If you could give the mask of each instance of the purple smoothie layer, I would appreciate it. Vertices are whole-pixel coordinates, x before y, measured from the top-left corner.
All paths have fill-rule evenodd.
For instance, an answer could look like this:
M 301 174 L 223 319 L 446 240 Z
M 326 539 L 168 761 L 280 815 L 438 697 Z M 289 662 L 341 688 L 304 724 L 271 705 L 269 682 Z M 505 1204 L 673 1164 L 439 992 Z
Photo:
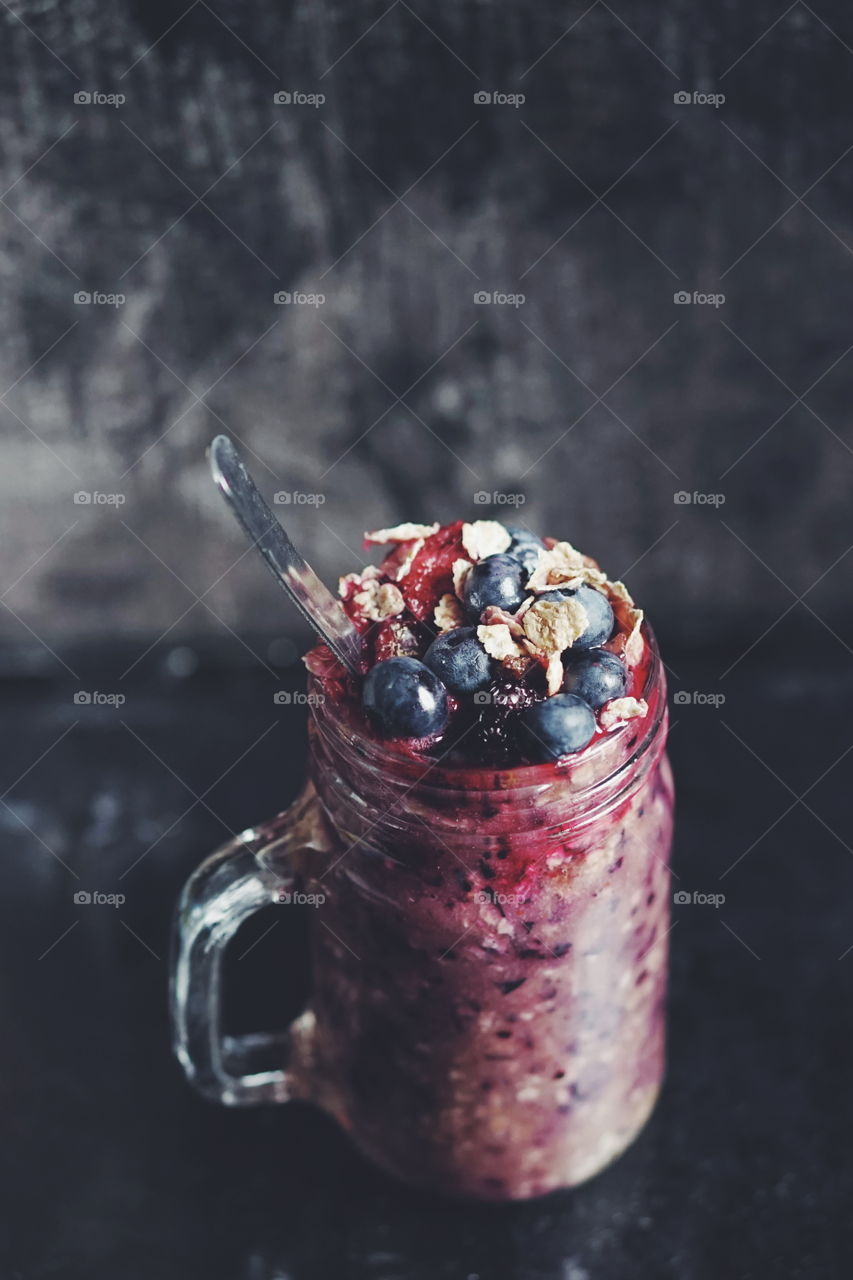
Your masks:
M 663 1069 L 672 787 L 663 745 L 663 709 L 658 689 L 652 699 L 660 720 L 652 735 L 631 724 L 621 746 L 621 769 L 608 742 L 570 767 L 542 766 L 511 771 L 437 770 L 420 780 L 401 762 L 386 771 L 324 707 L 312 725 L 313 780 L 328 829 L 328 851 L 304 867 L 306 877 L 326 895 L 321 926 L 314 930 L 312 1074 L 326 1082 L 324 1100 L 366 1154 L 400 1178 L 458 1195 L 497 1200 L 526 1198 L 585 1180 L 618 1155 L 637 1133 L 653 1107 Z
M 582 1182 L 609 1163 L 633 1140 L 654 1106 L 663 1073 L 672 782 L 664 751 L 666 732 L 665 682 L 652 637 L 644 626 L 625 694 L 642 702 L 642 715 L 598 729 L 586 748 L 557 762 L 498 767 L 455 751 L 451 735 L 440 741 L 385 741 L 361 710 L 358 687 L 320 645 L 312 653 L 311 779 L 324 836 L 303 858 L 301 875 L 326 898 L 314 933 L 314 989 L 304 1068 L 306 1095 L 322 1080 L 322 1100 L 367 1155 L 401 1179 L 455 1195 L 491 1200 L 523 1199 Z M 380 568 L 381 584 L 392 583 L 399 564 L 412 561 L 400 585 L 406 613 L 362 624 L 370 665 L 398 652 L 403 630 L 424 648 L 437 601 L 453 590 L 453 563 L 460 558 L 462 523 L 394 551 Z M 631 616 L 618 613 L 611 649 L 624 654 Z M 531 677 L 523 662 L 517 669 L 520 684 Z
M 468 870 L 452 855 L 434 847 L 434 858 L 416 868 L 377 857 L 343 858 L 323 880 L 325 928 L 315 930 L 315 1067 L 329 1083 L 329 1104 L 365 1152 L 400 1178 L 483 1199 L 521 1199 L 577 1184 L 607 1165 L 633 1139 L 654 1106 L 663 1071 L 669 880 L 666 858 L 671 827 L 671 781 L 665 764 L 648 781 L 604 837 L 585 853 L 556 844 L 547 860 L 555 864 L 519 895 L 496 889 L 489 862 Z M 332 862 L 347 846 L 337 844 Z

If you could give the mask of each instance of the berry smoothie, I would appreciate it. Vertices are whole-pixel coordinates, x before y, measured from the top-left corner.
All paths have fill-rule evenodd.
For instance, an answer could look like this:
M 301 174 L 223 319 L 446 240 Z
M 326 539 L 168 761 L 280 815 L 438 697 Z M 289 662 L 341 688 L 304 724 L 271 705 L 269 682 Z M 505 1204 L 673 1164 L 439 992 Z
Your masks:
M 576 1184 L 598 1172 L 633 1140 L 653 1107 L 663 1073 L 672 785 L 664 751 L 667 725 L 665 683 L 652 632 L 625 588 L 568 544 L 489 521 L 379 530 L 367 540 L 393 546 L 383 562 L 342 579 L 341 598 L 364 638 L 365 674 L 353 680 L 321 644 L 311 651 L 311 779 L 322 836 L 300 860 L 300 875 L 326 897 L 314 936 L 312 1011 L 303 1036 L 303 1090 L 331 1110 L 366 1154 L 401 1179 L 447 1193 L 490 1200 L 522 1199 Z

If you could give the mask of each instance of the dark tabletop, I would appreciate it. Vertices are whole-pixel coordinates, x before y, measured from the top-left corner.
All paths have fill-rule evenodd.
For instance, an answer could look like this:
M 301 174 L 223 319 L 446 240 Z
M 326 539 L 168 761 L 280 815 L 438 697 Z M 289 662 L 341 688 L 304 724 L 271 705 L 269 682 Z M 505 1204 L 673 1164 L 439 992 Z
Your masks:
M 617 1164 L 577 1191 L 511 1207 L 454 1206 L 400 1188 L 364 1163 L 323 1115 L 306 1106 L 227 1112 L 192 1095 L 170 1053 L 166 1001 L 170 915 L 180 885 L 199 860 L 230 834 L 286 805 L 297 790 L 305 758 L 302 710 L 273 702 L 273 691 L 299 687 L 298 666 L 257 665 L 224 665 L 215 651 L 159 646 L 119 685 L 125 654 L 71 656 L 67 677 L 38 672 L 0 685 L 3 726 L 0 772 L 3 1059 L 0 1100 L 4 1113 L 1 1275 L 102 1280 L 328 1280 L 445 1280 L 667 1280 L 811 1280 L 849 1275 L 853 1042 L 853 850 L 849 846 L 849 727 L 838 708 L 849 704 L 852 678 L 848 656 L 816 627 L 796 650 L 807 657 L 792 666 L 767 639 L 720 680 L 735 654 L 670 653 L 672 692 L 725 693 L 725 704 L 673 704 L 672 752 L 679 797 L 674 889 L 726 895 L 724 904 L 674 906 L 669 1073 L 660 1104 L 641 1138 Z M 299 1009 L 309 983 L 302 961 L 305 921 L 292 913 L 286 930 L 259 916 L 235 942 L 227 1016 L 232 1028 L 275 1027 Z M 124 706 L 74 705 L 75 690 L 111 691 L 124 689 Z M 80 888 L 126 894 L 122 908 L 73 903 Z

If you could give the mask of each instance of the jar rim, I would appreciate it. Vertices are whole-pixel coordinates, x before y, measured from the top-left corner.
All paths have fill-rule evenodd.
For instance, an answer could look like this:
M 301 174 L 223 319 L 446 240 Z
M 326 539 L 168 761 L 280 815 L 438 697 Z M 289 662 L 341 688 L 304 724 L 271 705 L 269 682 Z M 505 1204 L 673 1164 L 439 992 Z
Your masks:
M 638 762 L 655 740 L 667 714 L 666 685 L 658 645 L 651 627 L 644 621 L 643 634 L 649 649 L 650 658 L 641 695 L 649 704 L 649 713 L 642 723 L 642 734 L 630 754 L 622 756 L 617 748 L 640 723 L 635 720 L 624 722 L 577 753 L 555 761 L 507 766 L 475 764 L 443 764 L 444 755 L 437 758 L 405 752 L 390 741 L 365 733 L 350 714 L 340 715 L 341 704 L 336 702 L 334 717 L 321 716 L 323 704 L 312 704 L 311 714 L 316 727 L 322 734 L 330 720 L 349 748 L 357 752 L 363 761 L 381 770 L 404 777 L 413 775 L 413 785 L 423 784 L 426 789 L 478 791 L 513 791 L 539 787 L 570 778 L 574 772 L 592 773 L 589 782 L 580 786 L 578 792 L 593 795 L 598 787 L 605 787 Z M 604 772 L 598 773 L 594 767 L 606 759 L 614 764 Z

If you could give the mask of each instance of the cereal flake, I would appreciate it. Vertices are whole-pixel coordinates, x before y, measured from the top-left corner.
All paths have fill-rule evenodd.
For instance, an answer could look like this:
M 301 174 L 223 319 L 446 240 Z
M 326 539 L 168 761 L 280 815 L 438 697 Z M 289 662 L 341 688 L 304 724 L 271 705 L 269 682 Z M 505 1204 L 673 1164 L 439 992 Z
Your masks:
M 477 630 L 477 636 L 489 655 L 498 661 L 516 658 L 523 655 L 523 651 L 513 638 L 509 626 L 503 623 L 488 625 L 478 625 Z
M 456 596 L 450 593 L 445 593 L 439 601 L 434 610 L 434 623 L 440 632 L 454 629 L 465 624 L 465 615 L 461 605 Z
M 373 621 L 380 621 L 386 618 L 397 616 L 404 611 L 405 605 L 404 599 L 399 589 L 392 583 L 381 583 L 371 579 L 366 582 L 363 589 L 353 596 L 353 601 L 363 618 Z
M 644 617 L 643 610 L 632 610 L 633 620 L 632 629 L 626 640 L 625 649 L 625 658 L 631 668 L 638 665 L 642 659 L 644 651 L 644 642 L 641 629 Z
M 588 616 L 585 609 L 576 599 L 568 598 L 560 602 L 539 600 L 525 612 L 522 623 L 525 635 L 536 649 L 548 655 L 561 653 L 572 646 L 577 638 L 581 636 L 589 624 Z
M 407 576 L 415 559 L 424 545 L 424 538 L 419 538 L 412 543 L 404 557 L 396 567 L 394 574 L 395 581 L 399 582 Z
M 440 527 L 437 522 L 430 525 L 407 523 L 402 523 L 394 527 L 367 532 L 364 536 L 365 541 L 369 543 L 384 544 L 409 541 L 430 536 L 438 531 Z
M 465 581 L 470 571 L 473 566 L 471 562 L 463 558 L 459 558 L 452 563 L 452 576 L 454 591 L 457 596 L 461 597 Z
M 505 552 L 511 544 L 511 536 L 505 527 L 497 521 L 482 520 L 463 524 L 462 535 L 462 543 L 465 550 L 475 562 L 494 554 Z
M 350 573 L 339 578 L 338 587 L 338 594 L 347 600 L 356 590 L 361 590 L 367 582 L 378 579 L 382 576 L 378 567 L 374 565 L 368 565 L 363 570 Z
M 641 630 L 644 617 L 643 611 L 635 607 L 632 597 L 622 582 L 608 583 L 608 589 L 616 620 L 621 634 L 614 638 L 618 643 L 617 647 L 630 667 L 636 667 L 642 659 L 644 651 L 644 642 Z
M 573 585 L 576 579 L 578 585 L 584 580 L 585 558 L 569 542 L 556 542 L 554 546 L 540 553 L 538 561 L 528 581 L 528 589 L 537 593 L 562 585 Z
M 565 675 L 565 671 L 560 653 L 553 652 L 549 655 L 546 670 L 546 684 L 549 697 L 561 692 Z
M 622 697 L 610 701 L 601 708 L 598 719 L 600 727 L 607 733 L 628 720 L 645 716 L 648 711 L 648 706 L 645 700 L 632 697 Z
M 485 625 L 491 625 L 504 624 L 508 626 L 512 636 L 519 637 L 524 634 L 518 615 L 510 613 L 497 606 L 489 605 L 482 612 L 480 621 Z

